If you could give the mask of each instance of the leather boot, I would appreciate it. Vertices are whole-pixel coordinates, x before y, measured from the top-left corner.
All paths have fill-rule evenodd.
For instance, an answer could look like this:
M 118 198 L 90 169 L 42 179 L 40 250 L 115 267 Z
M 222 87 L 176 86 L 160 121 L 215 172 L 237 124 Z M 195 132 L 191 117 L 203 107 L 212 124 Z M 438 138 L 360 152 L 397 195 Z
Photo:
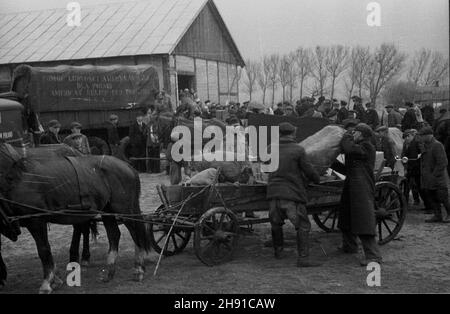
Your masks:
M 272 238 L 274 250 L 274 255 L 276 259 L 280 259 L 284 257 L 283 251 L 284 245 L 284 241 L 283 232 L 282 228 L 272 228 Z
M 321 263 L 315 262 L 310 260 L 309 251 L 309 232 L 305 232 L 297 231 L 297 240 L 298 252 L 297 267 L 317 267 L 322 265 Z

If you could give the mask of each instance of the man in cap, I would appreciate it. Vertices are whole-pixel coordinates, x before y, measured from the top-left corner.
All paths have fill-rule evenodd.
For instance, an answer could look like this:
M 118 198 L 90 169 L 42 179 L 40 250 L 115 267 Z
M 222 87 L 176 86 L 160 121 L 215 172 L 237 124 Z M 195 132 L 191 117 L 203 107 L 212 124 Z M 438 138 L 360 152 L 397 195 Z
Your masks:
M 436 139 L 444 145 L 445 150 L 447 157 L 448 161 L 450 157 L 450 115 L 448 115 L 446 110 L 445 109 L 444 115 L 441 116 L 434 128 L 434 132 Z M 449 166 L 447 166 L 447 171 L 450 177 L 450 161 L 447 162 L 449 162 Z
M 376 140 L 377 145 L 376 147 L 377 151 L 382 151 L 384 154 L 384 158 L 386 162 L 386 167 L 388 167 L 392 169 L 394 169 L 396 161 L 395 159 L 396 155 L 395 143 L 394 142 L 389 136 L 389 128 L 385 126 L 381 126 L 376 129 L 377 137 L 377 142 Z
M 281 137 L 278 145 L 279 155 L 279 168 L 274 172 L 270 174 L 267 189 L 267 197 L 270 202 L 269 216 L 272 229 L 272 235 L 275 257 L 282 258 L 284 245 L 283 228 L 284 220 L 289 219 L 294 226 L 297 232 L 298 257 L 297 264 L 298 267 L 312 267 L 320 265 L 309 260 L 309 235 L 311 227 L 306 208 L 307 199 L 305 178 L 315 183 L 320 183 L 320 178 L 318 174 L 311 165 L 306 161 L 305 150 L 295 142 L 296 128 L 289 123 L 281 123 L 279 129 Z M 271 144 L 270 149 L 274 149 L 275 145 Z
M 285 106 L 285 116 L 290 117 L 298 117 L 297 113 L 294 110 L 293 106 L 289 104 L 288 104 L 286 105 Z
M 82 153 L 88 155 L 86 154 L 91 154 L 90 146 L 89 143 L 88 139 L 85 135 L 81 134 L 82 125 L 78 122 L 72 122 L 71 125 L 71 130 L 72 134 L 71 134 L 64 139 L 64 144 L 65 144 L 74 148 L 78 150 Z
M 406 102 L 405 105 L 407 108 L 407 110 L 402 120 L 401 127 L 403 132 L 409 129 L 414 129 L 418 130 L 421 128 L 414 104 L 411 102 Z
M 133 162 L 135 169 L 140 172 L 146 172 L 146 161 L 141 159 L 146 158 L 146 153 L 147 127 L 144 121 L 145 112 L 139 112 L 136 117 L 136 121 L 132 123 L 129 129 L 129 137 L 130 141 L 129 143 L 131 147 L 131 157 L 139 158 Z
M 399 112 L 395 110 L 393 105 L 391 104 L 390 104 L 385 107 L 388 114 L 387 117 L 387 126 L 390 128 L 396 128 L 401 129 L 402 117 L 402 116 Z
M 285 115 L 284 114 L 283 108 L 283 104 L 281 102 L 277 104 L 277 108 L 274 112 L 274 115 L 281 116 Z
M 354 117 L 362 122 L 364 122 L 366 121 L 365 116 L 365 112 L 364 108 L 362 104 L 362 99 L 358 96 L 354 96 L 351 98 L 353 102 L 353 106 L 352 110 L 356 113 L 356 117 Z
M 341 144 L 342 149 L 345 154 L 345 173 L 346 177 L 342 194 L 338 226 L 342 233 L 343 238 L 342 251 L 349 254 L 354 254 L 358 252 L 357 237 L 361 240 L 362 245 L 365 257 L 360 262 L 363 267 L 372 261 L 380 263 L 382 259 L 375 237 L 376 234 L 375 229 L 376 224 L 375 213 L 375 186 L 374 169 L 376 154 L 375 148 L 371 140 L 373 133 L 371 127 L 363 123 L 359 123 L 354 130 L 346 133 L 343 138 Z
M 339 111 L 337 115 L 337 119 L 336 123 L 339 124 L 340 124 L 349 117 L 349 112 L 347 108 L 347 102 L 343 101 L 340 102 L 340 107 Z
M 370 102 L 366 104 L 365 121 L 365 123 L 371 127 L 373 129 L 371 130 L 376 130 L 377 128 L 380 124 L 380 120 L 377 112 L 374 108 L 372 103 Z
M 431 126 L 420 129 L 419 134 L 423 147 L 423 151 L 421 157 L 421 186 L 425 193 L 425 195 L 434 213 L 434 217 L 425 221 L 430 223 L 439 222 L 449 222 L 450 208 L 448 197 L 447 177 L 446 170 L 448 163 L 445 151 L 443 145 L 434 138 Z M 441 204 L 444 205 L 446 212 L 446 216 L 442 217 Z
M 109 121 L 106 122 L 107 138 L 107 142 L 112 156 L 117 156 L 119 147 L 120 145 L 120 139 L 118 131 L 118 127 L 119 117 L 115 114 L 111 114 L 109 118 Z
M 57 144 L 61 144 L 61 140 L 59 136 L 59 132 L 61 127 L 61 124 L 56 120 L 51 120 L 48 124 L 48 130 L 42 134 L 40 140 L 40 144 L 48 145 Z
M 417 137 L 417 130 L 413 129 L 405 131 L 403 135 L 404 141 L 402 152 L 402 160 L 404 160 L 404 165 L 406 172 L 405 176 L 407 180 L 408 185 L 408 190 L 406 194 L 407 202 L 409 202 L 409 192 L 411 189 L 414 201 L 414 205 L 420 205 L 420 197 L 421 195 L 426 209 L 430 209 L 426 199 L 423 195 L 420 183 L 420 162 L 419 157 L 421 153 L 422 147 L 420 141 Z

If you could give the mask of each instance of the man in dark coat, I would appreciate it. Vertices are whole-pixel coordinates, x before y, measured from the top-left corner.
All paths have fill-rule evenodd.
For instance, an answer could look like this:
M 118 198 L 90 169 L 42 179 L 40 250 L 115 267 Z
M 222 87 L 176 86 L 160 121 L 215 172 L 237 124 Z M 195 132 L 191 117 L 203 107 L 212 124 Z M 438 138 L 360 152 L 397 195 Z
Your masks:
M 144 117 L 144 113 L 139 113 L 136 118 L 136 121 L 130 126 L 129 133 L 130 143 L 131 149 L 130 154 L 131 152 L 131 157 L 138 158 L 146 158 L 146 131 L 147 133 L 146 125 L 143 121 Z M 133 160 L 133 165 L 137 171 L 142 172 L 146 171 L 146 160 Z
M 421 109 L 423 119 L 427 122 L 429 126 L 433 126 L 435 117 L 435 112 L 432 104 L 425 104 Z
M 119 118 L 116 114 L 111 114 L 109 119 L 110 120 L 106 122 L 107 138 L 107 142 L 112 156 L 116 156 L 118 155 L 118 151 L 120 144 L 120 139 L 118 131 L 118 124 Z
M 420 162 L 419 158 L 421 153 L 422 147 L 420 141 L 417 137 L 417 130 L 412 129 L 410 130 L 406 130 L 403 135 L 405 139 L 402 152 L 402 158 L 404 162 L 406 173 L 406 177 L 408 185 L 408 190 L 406 194 L 407 202 L 409 202 L 409 191 L 412 191 L 414 201 L 414 205 L 419 205 L 420 201 L 420 197 L 421 195 L 426 209 L 430 209 L 427 203 L 425 203 L 427 200 L 423 195 L 422 191 L 420 187 Z M 408 159 L 403 159 L 406 157 Z
M 41 135 L 40 140 L 40 144 L 47 145 L 61 144 L 62 143 L 60 138 L 59 133 L 61 126 L 61 124 L 56 120 L 51 120 L 48 124 L 48 130 Z
M 347 107 L 347 102 L 343 101 L 341 101 L 341 106 L 337 115 L 337 119 L 336 122 L 338 124 L 342 124 L 344 120 L 348 119 L 349 115 L 349 113 Z
M 450 217 L 450 206 L 448 198 L 447 176 L 446 172 L 447 160 L 443 145 L 434 138 L 432 128 L 430 127 L 422 128 L 419 134 L 423 145 L 423 151 L 421 157 L 421 186 L 424 190 L 429 203 L 435 215 L 430 219 L 426 220 L 426 222 L 449 222 L 448 217 Z M 446 211 L 446 217 L 442 217 L 441 204 L 443 204 Z
M 418 130 L 418 122 L 416 114 L 413 103 L 408 102 L 405 104 L 408 108 L 404 116 L 401 124 L 401 128 L 403 132 L 410 129 L 414 129 Z
M 345 173 L 346 177 L 342 196 L 338 227 L 342 231 L 343 239 L 342 252 L 352 254 L 358 252 L 357 238 L 360 238 L 365 255 L 365 259 L 360 261 L 362 266 L 366 266 L 369 262 L 374 261 L 380 263 L 382 259 L 375 237 L 375 228 L 376 224 L 375 213 L 375 186 L 374 169 L 376 152 L 371 140 L 373 136 L 371 128 L 367 125 L 362 123 L 357 126 L 353 132 L 347 132 L 344 136 L 341 143 L 342 150 L 345 154 Z
M 401 129 L 402 117 L 402 116 L 399 112 L 395 110 L 393 105 L 387 105 L 386 108 L 386 110 L 388 114 L 388 126 L 389 128 L 393 128 L 395 127 Z
M 449 115 L 443 115 L 437 124 L 435 126 L 434 132 L 436 139 L 437 140 L 444 145 L 445 150 L 447 157 L 448 162 L 447 171 L 450 177 L 450 160 L 449 162 L 450 154 L 450 119 Z
M 371 104 L 370 102 L 366 104 L 365 121 L 366 124 L 368 125 L 375 131 L 380 124 L 380 120 L 377 112 L 373 107 L 372 102 Z
M 361 98 L 357 96 L 353 96 L 352 99 L 353 103 L 354 103 L 353 107 L 353 111 L 356 113 L 356 117 L 354 117 L 362 122 L 360 123 L 365 123 L 366 120 L 364 107 L 363 107 Z
M 390 168 L 394 169 L 396 161 L 395 159 L 396 155 L 395 144 L 393 140 L 389 137 L 389 131 L 388 127 L 384 126 L 377 128 L 376 133 L 377 131 L 377 148 L 376 146 L 377 151 L 382 151 L 384 154 L 384 158 L 386 162 L 385 165 Z
M 270 174 L 267 189 L 267 197 L 270 202 L 269 218 L 271 223 L 273 244 L 276 258 L 281 258 L 284 244 L 282 227 L 285 219 L 289 219 L 294 226 L 297 232 L 298 257 L 297 264 L 298 267 L 312 267 L 320 265 L 309 260 L 309 235 L 311 227 L 306 208 L 307 198 L 306 189 L 307 183 L 306 179 L 310 180 L 316 183 L 320 183 L 320 178 L 318 174 L 311 165 L 306 161 L 305 154 L 305 150 L 295 142 L 296 128 L 289 123 L 281 123 L 279 129 L 281 135 L 280 142 L 277 147 L 279 151 L 279 165 L 278 170 Z M 275 146 L 271 144 L 270 149 L 275 149 Z
M 283 108 L 283 104 L 281 102 L 277 104 L 277 108 L 274 112 L 274 115 L 281 116 L 285 115 L 284 114 Z

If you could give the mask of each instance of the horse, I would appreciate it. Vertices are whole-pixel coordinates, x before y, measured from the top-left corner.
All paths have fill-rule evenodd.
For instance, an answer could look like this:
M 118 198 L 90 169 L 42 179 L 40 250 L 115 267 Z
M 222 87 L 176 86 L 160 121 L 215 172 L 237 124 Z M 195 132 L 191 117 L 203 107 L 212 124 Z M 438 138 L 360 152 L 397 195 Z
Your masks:
M 48 238 L 47 223 L 67 225 L 76 225 L 90 221 L 93 213 L 100 213 L 108 237 L 109 243 L 105 281 L 110 281 L 114 278 L 120 235 L 116 215 L 121 217 L 135 244 L 135 280 L 143 281 L 145 271 L 144 262 L 145 253 L 151 250 L 148 233 L 139 204 L 141 186 L 138 173 L 128 164 L 114 157 L 106 156 L 64 157 L 54 155 L 46 159 L 35 159 L 28 157 L 22 157 L 9 144 L 3 143 L 0 146 L 0 208 L 5 214 L 7 222 L 0 223 L 0 233 L 15 241 L 20 233 L 15 224 L 8 221 L 9 217 L 20 218 L 20 226 L 27 228 L 35 241 L 43 269 L 44 278 L 39 293 L 50 293 L 63 282 L 56 275 L 56 270 Z M 88 191 L 89 195 L 83 194 L 81 190 Z M 69 209 L 71 213 L 61 212 Z

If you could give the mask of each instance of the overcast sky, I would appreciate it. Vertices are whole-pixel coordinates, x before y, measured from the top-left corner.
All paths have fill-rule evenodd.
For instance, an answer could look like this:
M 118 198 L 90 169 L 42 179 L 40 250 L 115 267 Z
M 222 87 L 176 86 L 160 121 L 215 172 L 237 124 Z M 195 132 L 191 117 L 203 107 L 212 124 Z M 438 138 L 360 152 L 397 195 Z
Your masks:
M 275 52 L 285 53 L 295 49 L 299 46 L 312 47 L 316 45 L 342 44 L 351 46 L 359 44 L 366 46 L 376 46 L 383 42 L 395 42 L 403 51 L 413 51 L 423 47 L 449 54 L 449 0 L 377 0 L 381 7 L 381 27 L 368 27 L 366 20 L 369 13 L 365 7 L 372 1 L 366 0 L 214 0 L 233 36 L 244 58 L 256 58 L 263 54 Z M 64 8 L 69 1 L 65 0 L 0 0 L 0 12 L 4 13 L 55 8 Z M 121 2 L 121 0 L 78 0 L 81 6 L 102 3 Z

